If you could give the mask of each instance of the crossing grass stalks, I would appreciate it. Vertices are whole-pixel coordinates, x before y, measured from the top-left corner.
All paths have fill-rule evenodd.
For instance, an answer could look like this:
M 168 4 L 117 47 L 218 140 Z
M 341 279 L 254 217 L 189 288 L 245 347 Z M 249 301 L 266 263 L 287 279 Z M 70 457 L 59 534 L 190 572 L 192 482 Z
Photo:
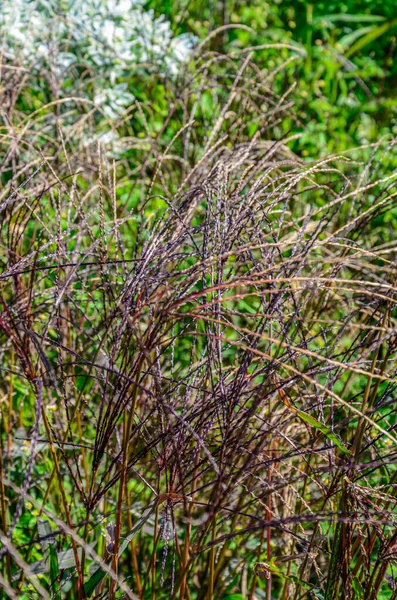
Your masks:
M 1 161 L 0 381 L 2 426 L 0 460 L 2 589 L 5 597 L 34 598 L 257 599 L 396 598 L 395 562 L 396 532 L 396 245 L 394 235 L 382 240 L 381 217 L 396 206 L 396 173 L 387 171 L 393 142 L 380 141 L 362 163 L 359 150 L 307 164 L 289 148 L 302 124 L 296 116 L 297 131 L 283 131 L 283 117 L 293 114 L 292 90 L 277 98 L 271 90 L 272 73 L 259 72 L 249 55 L 220 56 L 202 46 L 190 67 L 169 90 L 169 111 L 158 132 L 152 129 L 155 108 L 137 103 L 130 109 L 134 132 L 126 118 L 116 126 L 120 142 L 129 151 L 115 162 L 101 141 L 82 147 L 85 125 L 96 113 L 76 102 L 51 104 L 26 116 L 17 101 L 28 84 L 25 73 L 4 70 L 3 96 L 18 88 L 2 114 Z

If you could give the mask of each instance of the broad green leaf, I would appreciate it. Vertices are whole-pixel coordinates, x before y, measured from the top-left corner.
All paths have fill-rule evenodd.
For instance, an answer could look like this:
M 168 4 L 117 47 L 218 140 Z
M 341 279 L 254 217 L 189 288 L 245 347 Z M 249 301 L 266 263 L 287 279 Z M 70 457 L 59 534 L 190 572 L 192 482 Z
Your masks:
M 339 448 L 343 453 L 350 454 L 349 450 L 345 446 L 331 430 L 326 426 L 321 423 L 316 419 L 312 416 L 305 412 L 298 410 L 297 413 L 300 418 L 304 421 L 323 434 Z

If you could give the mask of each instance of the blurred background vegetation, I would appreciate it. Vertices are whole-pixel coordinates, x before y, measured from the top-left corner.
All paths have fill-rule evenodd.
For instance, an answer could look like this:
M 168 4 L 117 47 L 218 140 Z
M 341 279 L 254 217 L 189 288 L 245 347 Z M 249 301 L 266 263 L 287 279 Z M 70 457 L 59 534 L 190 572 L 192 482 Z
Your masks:
M 272 43 L 291 44 L 305 52 L 305 59 L 295 61 L 275 79 L 280 91 L 284 91 L 286 85 L 296 85 L 293 96 L 299 108 L 303 136 L 300 141 L 303 156 L 314 158 L 326 154 L 339 152 L 355 146 L 376 141 L 383 135 L 391 136 L 397 134 L 397 63 L 396 58 L 397 12 L 394 0 L 362 0 L 315 2 L 300 0 L 268 1 L 264 0 L 217 2 L 176 2 L 155 0 L 147 4 L 159 14 L 167 14 L 176 32 L 192 32 L 201 40 L 214 30 L 225 25 L 244 24 L 250 31 L 237 28 L 225 30 L 213 37 L 209 45 L 214 51 L 231 52 L 235 49 Z M 272 70 L 289 55 L 288 50 L 253 50 L 257 68 Z M 284 129 L 295 128 L 295 122 L 283 122 Z

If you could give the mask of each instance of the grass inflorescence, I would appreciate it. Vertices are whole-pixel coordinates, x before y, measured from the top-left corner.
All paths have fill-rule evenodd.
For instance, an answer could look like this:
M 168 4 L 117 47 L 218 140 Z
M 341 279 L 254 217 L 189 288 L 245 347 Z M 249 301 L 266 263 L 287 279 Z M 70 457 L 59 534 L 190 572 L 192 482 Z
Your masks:
M 297 149 L 301 120 L 294 117 L 293 88 L 280 97 L 272 91 L 272 78 L 280 74 L 260 72 L 247 51 L 226 56 L 207 51 L 205 44 L 196 49 L 192 64 L 163 89 L 168 106 L 159 125 L 155 109 L 136 100 L 123 119 L 112 125 L 122 151 L 117 160 L 101 138 L 83 145 L 84 131 L 95 124 L 95 111 L 73 99 L 23 110 L 27 73 L 5 69 L 3 95 L 8 98 L 0 141 L 2 151 L 0 315 L 1 393 L 1 588 L 9 598 L 76 598 L 283 599 L 388 598 L 395 597 L 396 495 L 396 247 L 392 232 L 383 240 L 378 223 L 383 214 L 396 208 L 396 173 L 387 169 L 394 143 L 381 140 L 378 145 L 310 162 L 301 161 Z M 297 123 L 293 131 L 282 128 L 286 118 Z

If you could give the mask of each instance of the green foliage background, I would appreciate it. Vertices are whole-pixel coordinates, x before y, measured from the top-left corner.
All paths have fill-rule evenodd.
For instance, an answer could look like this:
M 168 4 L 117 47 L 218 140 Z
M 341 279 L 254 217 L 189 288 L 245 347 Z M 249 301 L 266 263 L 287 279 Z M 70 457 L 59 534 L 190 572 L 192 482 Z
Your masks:
M 311 2 L 292 0 L 273 2 L 255 0 L 251 2 L 150 2 L 149 6 L 168 15 L 177 31 L 192 31 L 201 39 L 213 30 L 226 24 L 243 24 L 252 29 L 252 33 L 245 30 L 233 29 L 216 36 L 210 45 L 214 50 L 231 51 L 235 48 L 268 43 L 290 43 L 306 51 L 306 58 L 288 70 L 289 83 L 297 82 L 296 97 L 301 106 L 301 115 L 306 127 L 304 155 L 313 156 L 322 153 L 342 151 L 352 146 L 377 140 L 380 135 L 396 133 L 396 85 L 397 65 L 395 60 L 397 12 L 394 1 Z M 260 50 L 255 53 L 255 59 L 260 69 L 274 68 L 284 53 Z
M 291 119 L 286 118 L 280 126 L 280 135 L 298 131 L 302 136 L 290 146 L 302 158 L 307 160 L 340 153 L 352 148 L 376 143 L 380 138 L 391 139 L 397 135 L 397 7 L 394 0 L 362 0 L 315 2 L 303 0 L 203 2 L 199 0 L 194 2 L 154 1 L 147 3 L 158 14 L 165 13 L 171 21 L 176 33 L 192 32 L 201 40 L 223 25 L 237 26 L 221 32 L 213 37 L 208 45 L 213 51 L 229 53 L 236 49 L 272 44 L 290 44 L 305 52 L 305 56 L 293 61 L 273 80 L 275 92 L 282 94 L 291 86 L 296 85 L 291 95 L 296 104 Z M 289 49 L 253 49 L 254 62 L 266 73 L 276 68 L 291 55 Z M 396 225 L 394 211 L 389 211 L 378 224 L 384 227 L 385 239 Z M 355 156 L 364 160 L 370 157 L 372 150 L 361 150 Z M 387 168 L 393 169 L 397 164 L 396 159 L 389 153 Z M 240 29 L 238 23 L 252 30 Z

